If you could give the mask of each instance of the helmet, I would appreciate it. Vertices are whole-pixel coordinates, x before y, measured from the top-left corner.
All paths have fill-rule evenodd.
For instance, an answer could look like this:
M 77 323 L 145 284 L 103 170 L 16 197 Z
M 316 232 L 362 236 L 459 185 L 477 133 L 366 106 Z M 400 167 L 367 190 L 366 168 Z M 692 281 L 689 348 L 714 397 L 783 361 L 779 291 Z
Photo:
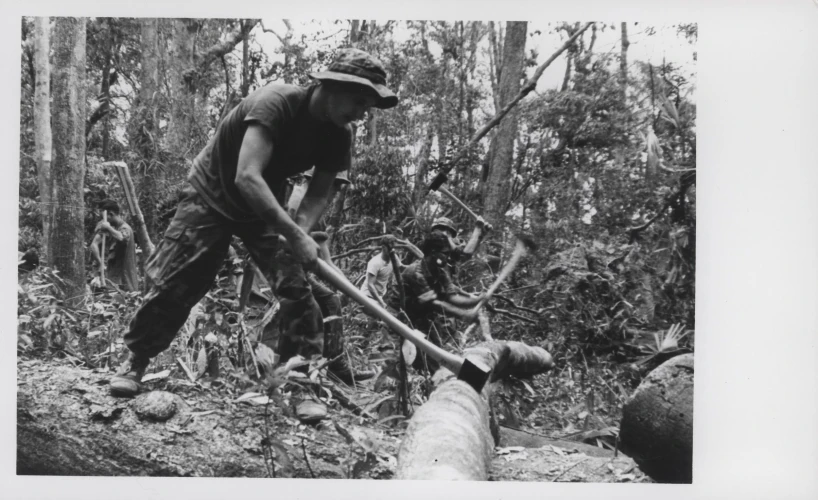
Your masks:
M 432 226 L 432 230 L 442 228 L 449 230 L 456 235 L 458 231 L 455 225 L 452 220 L 446 217 L 439 217 L 433 220 Z

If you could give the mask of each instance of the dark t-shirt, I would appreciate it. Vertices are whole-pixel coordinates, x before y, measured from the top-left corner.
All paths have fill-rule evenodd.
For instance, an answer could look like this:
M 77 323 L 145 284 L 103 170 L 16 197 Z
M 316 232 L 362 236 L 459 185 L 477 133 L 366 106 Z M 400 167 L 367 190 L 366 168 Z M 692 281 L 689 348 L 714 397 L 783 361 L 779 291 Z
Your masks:
M 238 157 L 245 131 L 251 123 L 261 124 L 267 129 L 273 142 L 273 156 L 263 172 L 264 179 L 281 203 L 287 178 L 312 168 L 336 173 L 349 168 L 352 136 L 351 126 L 340 128 L 330 122 L 319 122 L 309 115 L 307 106 L 315 87 L 302 87 L 284 84 L 270 84 L 251 93 L 224 118 L 206 147 L 195 158 L 189 181 L 210 206 L 232 220 L 258 219 L 235 185 Z

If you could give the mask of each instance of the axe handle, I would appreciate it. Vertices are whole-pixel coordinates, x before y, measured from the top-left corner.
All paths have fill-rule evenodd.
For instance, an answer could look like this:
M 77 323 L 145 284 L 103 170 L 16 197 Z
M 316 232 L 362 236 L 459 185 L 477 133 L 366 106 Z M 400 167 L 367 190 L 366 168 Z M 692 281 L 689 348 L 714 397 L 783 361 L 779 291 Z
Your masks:
M 446 188 L 447 187 L 441 186 L 437 189 L 447 196 L 456 203 L 462 208 L 471 216 L 476 220 L 480 217 L 474 212 L 463 202 Z
M 494 281 L 485 294 L 483 299 L 472 309 L 472 313 L 477 314 L 479 311 L 492 296 L 503 282 L 507 279 L 527 252 L 525 246 L 519 245 L 515 250 L 509 260 L 503 268 L 495 281 Z
M 367 297 L 341 274 L 333 268 L 331 264 L 319 259 L 314 270 L 317 274 L 343 293 L 362 305 L 367 312 L 380 319 L 404 338 L 412 343 L 419 349 L 423 351 L 455 374 L 459 373 L 464 361 L 460 357 L 450 353 L 431 343 L 418 332 L 410 328 L 393 316 L 385 309 Z

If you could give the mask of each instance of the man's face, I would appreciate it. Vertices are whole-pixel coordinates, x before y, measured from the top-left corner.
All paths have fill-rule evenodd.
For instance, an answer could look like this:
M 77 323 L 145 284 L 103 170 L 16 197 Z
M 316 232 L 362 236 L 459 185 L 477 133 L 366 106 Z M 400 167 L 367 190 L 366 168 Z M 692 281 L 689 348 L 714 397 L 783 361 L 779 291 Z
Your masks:
M 337 126 L 342 127 L 352 122 L 362 119 L 367 111 L 377 103 L 377 98 L 370 94 L 354 90 L 356 89 L 333 88 L 329 96 L 327 103 L 327 114 L 331 122 Z

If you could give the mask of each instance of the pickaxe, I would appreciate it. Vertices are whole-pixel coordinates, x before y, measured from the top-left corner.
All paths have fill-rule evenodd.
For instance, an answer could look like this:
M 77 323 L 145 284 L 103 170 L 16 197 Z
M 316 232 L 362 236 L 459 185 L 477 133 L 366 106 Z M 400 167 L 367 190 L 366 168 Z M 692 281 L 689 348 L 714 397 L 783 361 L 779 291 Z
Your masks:
M 470 310 L 469 315 L 476 318 L 478 313 L 481 309 L 497 290 L 502 283 L 507 279 L 516 267 L 521 259 L 527 254 L 529 250 L 534 250 L 536 246 L 533 240 L 528 236 L 522 235 L 517 237 L 515 247 L 508 261 L 503 268 L 496 279 L 485 293 L 483 299 L 475 306 Z
M 452 193 L 445 187 L 443 185 L 448 179 L 446 172 L 440 172 L 433 180 L 429 187 L 429 192 L 433 191 L 437 191 L 441 192 L 448 197 L 466 211 L 471 216 L 477 221 L 480 217 L 474 212 L 462 201 Z
M 490 369 L 479 361 L 461 357 L 448 352 L 428 341 L 422 333 L 407 326 L 374 301 L 368 298 L 344 276 L 342 272 L 332 264 L 318 258 L 316 266 L 313 270 L 321 277 L 343 293 L 362 305 L 365 310 L 370 314 L 385 322 L 390 328 L 448 369 L 480 393 L 490 374 Z M 325 245 L 326 237 L 320 233 L 312 233 L 313 237 L 319 245 Z M 327 251 L 323 249 L 319 254 L 328 255 Z

